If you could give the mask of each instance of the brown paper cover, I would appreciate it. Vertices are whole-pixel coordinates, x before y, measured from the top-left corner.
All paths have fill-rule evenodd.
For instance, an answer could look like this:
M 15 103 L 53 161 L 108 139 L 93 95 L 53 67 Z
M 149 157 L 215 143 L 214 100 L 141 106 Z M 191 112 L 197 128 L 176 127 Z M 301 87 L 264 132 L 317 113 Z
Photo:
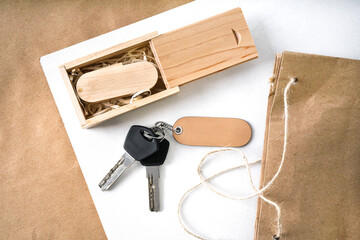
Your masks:
M 1 35 L 0 42 L 1 49 L 0 106 L 0 161 L 1 165 L 0 178 L 0 239 L 106 239 L 105 234 L 84 179 L 52 97 L 38 58 L 52 52 L 105 33 L 187 2 L 189 0 L 178 0 L 174 1 L 162 0 L 154 2 L 145 0 L 137 1 L 127 0 L 110 2 L 96 1 L 53 1 L 49 2 L 29 1 L 1 1 L 0 6 Z
M 355 60 L 290 52 L 285 52 L 277 57 L 274 69 L 274 86 L 269 95 L 268 111 L 263 156 L 261 180 L 261 186 L 267 183 L 277 171 L 283 150 L 284 118 L 283 91 L 290 77 L 298 77 L 298 83 L 291 88 L 289 95 L 289 129 L 287 151 L 283 169 L 271 189 L 265 192 L 265 196 L 279 204 L 282 210 L 282 216 L 281 220 L 282 230 L 281 240 L 300 239 L 360 239 L 359 225 L 360 213 L 359 207 L 360 193 L 359 185 L 360 181 L 360 144 L 360 60 Z M 276 232 L 276 212 L 274 208 L 259 199 L 255 233 L 255 240 L 271 239 Z

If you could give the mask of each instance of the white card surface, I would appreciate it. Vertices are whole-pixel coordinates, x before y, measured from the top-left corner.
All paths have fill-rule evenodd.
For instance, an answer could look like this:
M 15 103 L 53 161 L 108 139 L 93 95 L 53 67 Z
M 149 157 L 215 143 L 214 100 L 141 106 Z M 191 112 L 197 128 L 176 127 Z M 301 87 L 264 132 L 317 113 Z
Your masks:
M 360 20 L 358 16 L 360 5 L 357 1 L 287 1 L 283 0 L 271 1 L 227 1 L 199 0 L 108 33 L 42 57 L 41 64 L 93 199 L 108 238 L 113 239 L 190 239 L 189 235 L 182 229 L 177 217 L 177 209 L 180 198 L 187 190 L 200 182 L 196 172 L 197 167 L 203 155 L 217 148 L 183 146 L 170 137 L 170 150 L 166 161 L 160 170 L 161 212 L 151 213 L 148 208 L 147 182 L 145 174 L 145 168 L 136 163 L 114 184 L 110 191 L 102 192 L 98 186 L 99 182 L 117 161 L 124 151 L 122 147 L 125 136 L 130 126 L 136 124 L 150 126 L 157 121 L 165 121 L 172 124 L 179 118 L 185 116 L 231 117 L 244 119 L 252 125 L 253 135 L 251 142 L 242 149 L 251 161 L 261 158 L 264 135 L 267 100 L 269 86 L 267 82 L 272 73 L 275 54 L 284 50 L 351 58 L 360 58 Z M 160 34 L 195 22 L 228 10 L 235 7 L 241 7 L 259 54 L 259 58 L 212 75 L 181 87 L 180 93 L 117 117 L 90 129 L 81 129 L 78 120 L 58 69 L 61 64 L 157 30 Z M 207 239 L 253 239 L 257 199 L 242 201 L 232 201 L 219 196 L 202 187 L 184 202 L 183 215 L 191 230 Z M 227 176 L 221 177 L 215 182 L 227 190 L 242 193 L 250 192 L 246 171 L 236 171 Z M 233 154 L 226 154 L 213 156 L 214 164 L 209 164 L 207 176 L 216 171 L 241 162 L 241 158 Z M 260 175 L 260 165 L 256 165 L 252 169 L 257 183 Z

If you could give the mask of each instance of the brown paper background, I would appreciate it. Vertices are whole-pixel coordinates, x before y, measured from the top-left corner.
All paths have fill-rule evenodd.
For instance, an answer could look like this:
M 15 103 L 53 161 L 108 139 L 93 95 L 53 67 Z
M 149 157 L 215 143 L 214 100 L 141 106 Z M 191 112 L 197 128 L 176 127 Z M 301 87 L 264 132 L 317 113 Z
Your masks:
M 1 49 L 0 66 L 0 161 L 1 165 L 0 178 L 0 239 L 102 239 L 106 238 L 95 208 L 56 107 L 40 65 L 39 57 L 121 27 L 188 2 L 190 0 L 164 0 L 150 1 L 144 0 L 92 1 L 0 1 L 0 45 Z
M 301 239 L 323 240 L 328 239 L 360 239 L 359 223 L 360 215 L 360 150 L 359 146 L 360 140 L 360 61 L 297 53 L 285 52 L 282 56 L 279 76 L 276 80 L 276 89 L 270 92 L 268 110 L 267 128 L 265 136 L 261 186 L 268 182 L 278 169 L 282 153 L 284 132 L 283 103 L 283 91 L 290 77 L 297 77 L 299 82 L 291 88 L 289 95 L 289 128 L 287 152 L 282 171 L 272 187 L 264 194 L 270 199 L 280 204 L 282 211 L 282 225 L 283 233 L 280 240 Z M 258 212 L 255 233 L 255 239 L 268 240 L 276 233 L 275 222 L 276 210 L 259 199 Z

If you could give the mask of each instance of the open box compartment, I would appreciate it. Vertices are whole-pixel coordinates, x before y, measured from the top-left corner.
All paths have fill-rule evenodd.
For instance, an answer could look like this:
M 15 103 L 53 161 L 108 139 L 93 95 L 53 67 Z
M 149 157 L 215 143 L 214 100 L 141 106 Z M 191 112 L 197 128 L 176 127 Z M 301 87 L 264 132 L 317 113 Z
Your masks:
M 63 80 L 70 96 L 77 115 L 80 121 L 81 127 L 88 128 L 100 123 L 106 120 L 121 114 L 127 112 L 155 101 L 172 95 L 179 92 L 179 87 L 173 87 L 171 89 L 169 85 L 166 81 L 161 70 L 160 71 L 162 83 L 156 83 L 157 89 L 162 89 L 161 91 L 157 91 L 151 95 L 123 106 L 110 110 L 99 115 L 86 118 L 84 112 L 83 108 L 78 99 L 76 91 L 70 79 L 70 74 L 73 69 L 85 67 L 94 64 L 103 60 L 110 59 L 118 56 L 131 49 L 148 45 L 150 48 L 150 40 L 158 35 L 157 31 L 129 41 L 124 43 L 119 44 L 109 48 L 73 61 L 64 64 L 59 67 Z

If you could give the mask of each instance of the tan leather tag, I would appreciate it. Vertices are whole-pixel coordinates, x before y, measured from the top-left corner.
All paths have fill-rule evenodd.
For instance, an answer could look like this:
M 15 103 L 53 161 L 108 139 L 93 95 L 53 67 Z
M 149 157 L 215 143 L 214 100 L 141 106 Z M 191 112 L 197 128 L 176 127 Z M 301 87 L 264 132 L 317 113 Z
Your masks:
M 248 143 L 251 137 L 251 126 L 245 121 L 240 119 L 232 118 L 199 117 L 184 117 L 177 120 L 173 127 L 174 129 L 174 137 L 178 142 L 186 145 L 203 146 L 237 147 L 242 146 Z

